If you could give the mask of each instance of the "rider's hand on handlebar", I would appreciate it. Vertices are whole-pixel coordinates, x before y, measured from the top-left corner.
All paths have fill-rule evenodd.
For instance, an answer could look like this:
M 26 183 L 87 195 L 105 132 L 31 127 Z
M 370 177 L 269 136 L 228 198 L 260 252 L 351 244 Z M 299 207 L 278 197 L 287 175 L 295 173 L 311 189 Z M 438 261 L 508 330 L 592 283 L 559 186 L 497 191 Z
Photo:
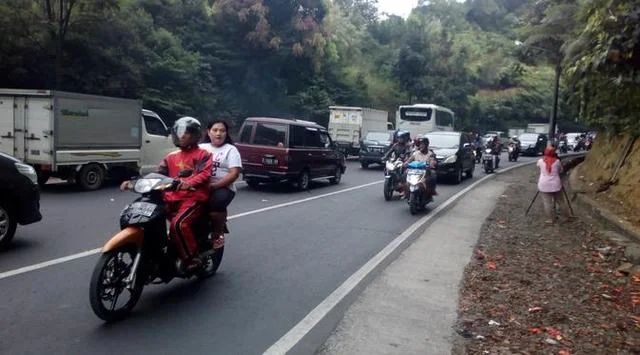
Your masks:
M 192 191 L 195 190 L 191 185 L 183 181 L 180 181 L 180 182 L 177 189 L 180 190 L 188 190 Z

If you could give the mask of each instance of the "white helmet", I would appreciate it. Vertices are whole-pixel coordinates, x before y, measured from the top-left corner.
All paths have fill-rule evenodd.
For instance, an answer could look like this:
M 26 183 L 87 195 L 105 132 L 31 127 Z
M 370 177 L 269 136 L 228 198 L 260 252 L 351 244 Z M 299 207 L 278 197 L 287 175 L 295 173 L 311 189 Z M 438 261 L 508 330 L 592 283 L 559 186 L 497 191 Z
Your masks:
M 177 147 L 186 148 L 197 145 L 202 135 L 202 127 L 200 122 L 196 119 L 192 117 L 183 117 L 177 120 L 176 120 L 171 129 L 171 134 L 173 142 Z M 191 139 L 184 146 L 180 144 L 180 140 L 186 132 L 191 134 Z

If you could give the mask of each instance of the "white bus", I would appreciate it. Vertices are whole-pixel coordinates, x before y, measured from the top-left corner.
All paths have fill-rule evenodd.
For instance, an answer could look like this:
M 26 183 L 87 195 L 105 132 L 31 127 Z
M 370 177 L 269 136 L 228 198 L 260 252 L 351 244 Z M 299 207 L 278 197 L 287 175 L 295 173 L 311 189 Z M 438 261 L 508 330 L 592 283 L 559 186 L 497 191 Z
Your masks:
M 396 113 L 396 129 L 410 132 L 412 137 L 434 131 L 454 131 L 455 113 L 447 108 L 432 104 L 415 104 L 413 105 L 401 105 Z

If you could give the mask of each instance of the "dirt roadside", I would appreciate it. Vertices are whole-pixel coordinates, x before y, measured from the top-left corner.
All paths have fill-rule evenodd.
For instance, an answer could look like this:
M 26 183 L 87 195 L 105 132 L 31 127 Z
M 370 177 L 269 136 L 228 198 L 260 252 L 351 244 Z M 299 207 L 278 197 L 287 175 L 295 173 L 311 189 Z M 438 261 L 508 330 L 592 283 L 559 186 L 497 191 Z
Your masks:
M 593 223 L 583 211 L 575 209 L 579 218 L 572 222 L 545 226 L 540 197 L 536 201 L 527 217 L 524 213 L 536 192 L 537 171 L 536 167 L 527 167 L 496 177 L 509 185 L 493 212 L 483 226 L 480 238 L 472 259 L 466 268 L 461 286 L 453 354 L 640 354 L 640 274 L 638 245 L 618 234 Z

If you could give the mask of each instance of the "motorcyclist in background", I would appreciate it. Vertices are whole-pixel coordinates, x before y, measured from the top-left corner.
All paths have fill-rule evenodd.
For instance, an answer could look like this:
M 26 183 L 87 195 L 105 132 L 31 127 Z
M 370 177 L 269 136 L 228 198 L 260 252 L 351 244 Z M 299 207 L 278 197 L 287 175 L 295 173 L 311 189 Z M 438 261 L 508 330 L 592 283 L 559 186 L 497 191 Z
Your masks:
M 435 153 L 429 149 L 429 139 L 426 137 L 420 137 L 418 140 L 419 149 L 414 152 L 405 162 L 405 166 L 414 161 L 420 161 L 428 163 L 429 167 L 427 172 L 428 176 L 428 186 L 425 186 L 425 191 L 431 195 L 437 195 L 436 191 L 437 175 L 437 162 Z M 405 198 L 409 189 L 405 188 Z
M 516 149 L 517 154 L 520 155 L 521 153 L 520 151 L 521 143 L 519 140 L 517 136 L 512 136 L 509 141 L 509 145 L 514 145 Z
M 409 145 L 410 137 L 410 133 L 407 131 L 401 131 L 397 133 L 397 140 L 395 144 L 386 152 L 382 158 L 382 162 L 388 160 L 391 156 L 393 154 L 395 158 L 400 158 L 403 162 L 410 156 L 411 152 L 411 148 Z
M 497 135 L 493 137 L 493 139 L 488 143 L 488 148 L 491 148 L 492 152 L 491 153 L 492 155 L 496 155 L 496 169 L 498 168 L 500 161 L 500 157 L 502 150 L 502 144 L 499 139 Z

